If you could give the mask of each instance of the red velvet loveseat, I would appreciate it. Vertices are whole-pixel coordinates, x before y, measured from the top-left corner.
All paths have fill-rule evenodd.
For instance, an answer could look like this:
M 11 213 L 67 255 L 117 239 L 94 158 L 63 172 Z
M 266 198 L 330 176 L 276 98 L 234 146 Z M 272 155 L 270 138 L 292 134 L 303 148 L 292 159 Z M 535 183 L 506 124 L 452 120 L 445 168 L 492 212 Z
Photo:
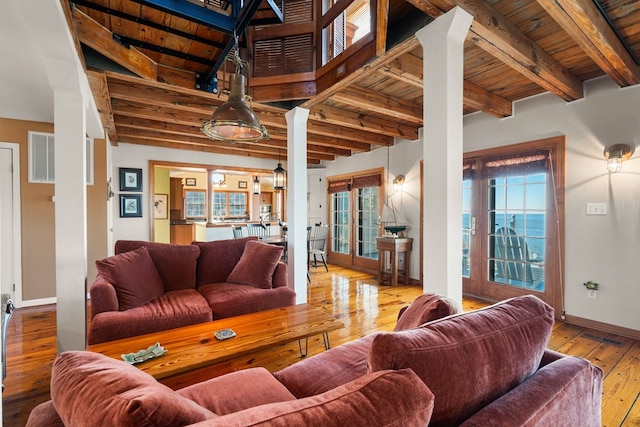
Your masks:
M 283 248 L 259 242 L 255 236 L 247 238 L 194 243 L 190 245 L 178 245 L 141 241 L 121 240 L 115 243 L 115 256 L 96 261 L 98 274 L 90 289 L 91 303 L 91 319 L 88 337 L 88 345 L 254 312 L 295 304 L 295 292 L 287 286 L 287 265 L 279 261 Z

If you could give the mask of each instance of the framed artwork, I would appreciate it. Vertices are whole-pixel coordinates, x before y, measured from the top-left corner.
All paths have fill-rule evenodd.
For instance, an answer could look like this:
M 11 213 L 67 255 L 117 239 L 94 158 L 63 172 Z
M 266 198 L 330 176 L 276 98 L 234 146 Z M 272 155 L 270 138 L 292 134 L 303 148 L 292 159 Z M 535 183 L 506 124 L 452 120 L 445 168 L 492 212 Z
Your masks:
M 185 181 L 185 185 L 188 186 L 196 186 L 196 178 L 186 178 Z
M 248 182 L 246 181 L 238 181 L 238 188 L 244 189 L 248 188 Z
M 168 219 L 168 194 L 154 194 L 154 219 Z
M 141 194 L 125 195 L 120 194 L 120 217 L 142 217 Z
M 119 168 L 120 191 L 142 191 L 142 169 Z

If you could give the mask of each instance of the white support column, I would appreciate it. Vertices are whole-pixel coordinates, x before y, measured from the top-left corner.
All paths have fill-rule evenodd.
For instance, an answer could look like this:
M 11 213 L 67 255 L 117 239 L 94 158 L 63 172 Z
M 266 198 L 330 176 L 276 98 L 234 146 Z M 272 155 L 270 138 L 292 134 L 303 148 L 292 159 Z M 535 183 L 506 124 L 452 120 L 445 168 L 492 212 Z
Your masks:
M 57 325 L 58 352 L 73 350 L 83 350 L 86 346 L 86 321 L 87 230 L 86 189 L 86 128 L 87 96 L 78 86 L 80 72 L 74 63 L 50 59 L 47 64 L 49 80 L 54 91 L 55 181 L 55 226 Z
M 296 304 L 307 303 L 307 248 L 306 229 L 307 225 L 306 214 L 307 205 L 306 200 L 307 192 L 307 121 L 309 110 L 300 107 L 296 107 L 285 114 L 287 125 L 287 189 L 288 193 L 287 202 L 288 250 L 288 275 L 289 285 L 296 293 Z
M 424 268 L 423 286 L 425 292 L 434 292 L 448 296 L 462 305 L 462 280 L 461 271 L 462 237 L 461 223 L 462 203 L 463 103 L 463 50 L 464 42 L 473 18 L 460 7 L 456 7 L 415 33 L 423 48 L 423 75 L 424 87 L 423 98 L 424 106 L 423 110 L 424 206 L 423 262 Z

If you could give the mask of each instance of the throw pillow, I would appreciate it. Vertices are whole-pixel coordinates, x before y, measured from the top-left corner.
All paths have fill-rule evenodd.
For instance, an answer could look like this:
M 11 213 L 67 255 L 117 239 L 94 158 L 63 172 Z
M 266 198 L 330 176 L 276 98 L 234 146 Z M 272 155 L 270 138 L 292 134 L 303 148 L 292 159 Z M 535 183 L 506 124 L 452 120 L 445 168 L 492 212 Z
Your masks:
M 109 425 L 118 426 L 182 426 L 217 417 L 214 413 L 183 397 L 137 368 L 122 361 L 110 358 L 101 354 L 85 351 L 71 351 L 63 353 L 57 357 L 52 369 L 51 384 L 51 398 L 60 417 L 67 426 Z
M 138 249 L 143 246 L 146 246 L 160 277 L 164 283 L 165 291 L 170 291 L 188 289 L 195 289 L 196 285 L 196 265 L 198 257 L 200 254 L 200 248 L 196 245 L 182 245 L 132 240 L 118 240 L 115 245 L 115 253 L 118 254 Z
M 430 426 L 441 426 L 458 425 L 481 408 L 515 387 L 535 372 L 540 364 L 554 321 L 554 309 L 533 295 L 526 295 L 501 302 L 489 307 L 440 319 L 410 330 L 381 333 L 374 338 L 368 360 L 369 372 L 381 370 L 411 368 L 425 383 L 435 395 L 435 406 Z
M 164 288 L 162 280 L 159 275 L 146 247 L 141 248 L 103 259 L 95 262 L 99 274 L 114 286 L 119 301 L 119 310 L 124 311 L 142 305 L 164 293 Z
M 401 309 L 394 331 L 398 331 L 417 327 L 427 322 L 445 317 L 459 312 L 456 302 L 446 297 L 431 293 L 427 293 L 419 296 L 408 306 Z
M 196 285 L 198 288 L 203 285 L 224 282 L 237 264 L 243 253 L 245 245 L 248 241 L 258 240 L 258 237 L 251 236 L 243 238 L 203 242 L 194 242 L 200 249 L 200 256 L 198 257 L 196 271 Z
M 247 241 L 244 251 L 240 259 L 232 271 L 227 278 L 226 282 L 243 284 L 265 289 L 272 288 L 272 278 L 276 267 L 282 255 L 283 248 L 280 246 L 272 245 L 256 241 Z

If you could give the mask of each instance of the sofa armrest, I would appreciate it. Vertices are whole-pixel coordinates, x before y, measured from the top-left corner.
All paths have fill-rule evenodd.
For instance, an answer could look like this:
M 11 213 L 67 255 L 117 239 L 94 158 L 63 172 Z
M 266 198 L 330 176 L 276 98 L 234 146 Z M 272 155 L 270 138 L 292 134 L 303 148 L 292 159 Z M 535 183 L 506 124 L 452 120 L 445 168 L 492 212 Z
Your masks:
M 567 355 L 560 353 L 550 349 L 545 349 L 542 359 L 539 366 L 539 369 L 562 358 L 567 357 Z
M 586 360 L 571 356 L 566 356 L 546 365 L 518 386 L 480 410 L 461 425 L 465 427 L 495 425 L 516 426 L 560 426 L 579 425 L 585 427 L 599 427 L 601 423 L 601 400 L 603 371 Z
M 286 263 L 282 262 L 278 262 L 276 268 L 272 277 L 272 287 L 275 288 L 284 286 L 288 286 L 288 268 Z
M 98 274 L 90 289 L 91 307 L 91 319 L 95 318 L 95 315 L 102 312 L 115 311 L 119 311 L 119 304 L 115 288 L 102 276 Z

